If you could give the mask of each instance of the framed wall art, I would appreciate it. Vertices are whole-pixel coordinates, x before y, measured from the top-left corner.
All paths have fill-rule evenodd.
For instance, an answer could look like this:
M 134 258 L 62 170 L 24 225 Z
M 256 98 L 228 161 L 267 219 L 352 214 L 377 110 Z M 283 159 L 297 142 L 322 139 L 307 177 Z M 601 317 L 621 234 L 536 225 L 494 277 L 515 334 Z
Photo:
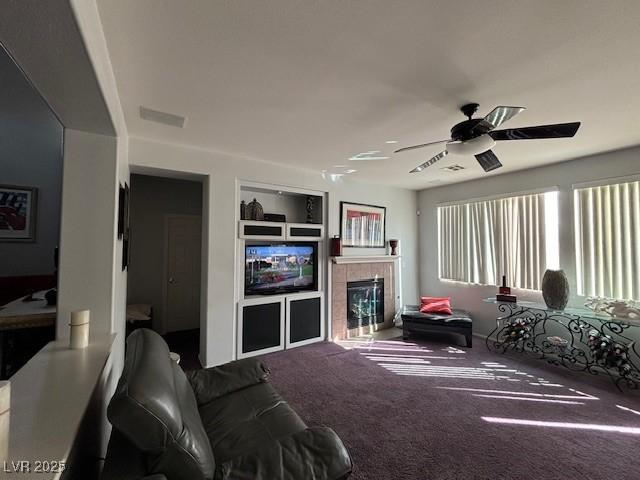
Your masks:
M 386 207 L 346 202 L 340 202 L 340 235 L 343 247 L 385 248 L 385 235 Z
M 37 195 L 38 189 L 34 187 L 29 187 L 6 185 L 0 185 L 0 241 L 32 242 L 35 241 L 35 231 L 37 216 Z

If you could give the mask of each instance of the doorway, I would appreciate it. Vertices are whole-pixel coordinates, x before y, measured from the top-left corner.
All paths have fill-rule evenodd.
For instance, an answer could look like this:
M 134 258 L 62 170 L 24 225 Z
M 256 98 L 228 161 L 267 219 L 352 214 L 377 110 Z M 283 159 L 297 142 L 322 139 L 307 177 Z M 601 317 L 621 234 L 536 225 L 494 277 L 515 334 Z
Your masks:
M 132 174 L 130 189 L 130 254 L 127 295 L 127 333 L 141 327 L 153 329 L 164 337 L 172 351 L 180 355 L 180 365 L 187 370 L 201 367 L 198 357 L 201 310 L 202 220 L 202 182 L 196 181 L 148 175 Z
M 168 333 L 199 328 L 199 311 L 201 256 L 201 217 L 197 215 L 172 215 L 165 215 L 164 259 L 165 263 L 164 298 L 165 313 L 164 318 L 164 331 Z

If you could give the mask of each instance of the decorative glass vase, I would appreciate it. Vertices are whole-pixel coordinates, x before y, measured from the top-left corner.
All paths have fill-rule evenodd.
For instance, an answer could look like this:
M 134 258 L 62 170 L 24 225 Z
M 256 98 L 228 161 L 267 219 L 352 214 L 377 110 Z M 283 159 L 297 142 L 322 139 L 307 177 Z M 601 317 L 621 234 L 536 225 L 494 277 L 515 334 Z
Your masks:
M 542 284 L 542 294 L 545 302 L 548 308 L 556 310 L 564 310 L 569 300 L 569 284 L 566 276 L 563 270 L 553 270 L 547 269 L 543 275 Z

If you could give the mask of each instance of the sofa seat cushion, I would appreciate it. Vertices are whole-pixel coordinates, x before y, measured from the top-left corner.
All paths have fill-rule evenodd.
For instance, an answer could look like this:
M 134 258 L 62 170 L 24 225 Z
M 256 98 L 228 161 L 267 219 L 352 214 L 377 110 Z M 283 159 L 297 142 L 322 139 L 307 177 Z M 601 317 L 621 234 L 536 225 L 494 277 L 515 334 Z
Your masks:
M 471 328 L 472 324 L 472 319 L 466 311 L 458 309 L 452 309 L 452 314 L 428 313 L 423 313 L 419 311 L 417 306 L 415 307 L 406 307 L 402 314 L 402 320 L 407 321 L 431 325 L 445 325 L 465 327 L 465 326 Z
M 303 430 L 307 427 L 300 418 L 268 383 L 260 383 L 218 398 L 206 404 L 200 406 L 200 415 L 211 444 L 216 462 L 225 462 L 252 451 L 263 449 L 283 438 Z

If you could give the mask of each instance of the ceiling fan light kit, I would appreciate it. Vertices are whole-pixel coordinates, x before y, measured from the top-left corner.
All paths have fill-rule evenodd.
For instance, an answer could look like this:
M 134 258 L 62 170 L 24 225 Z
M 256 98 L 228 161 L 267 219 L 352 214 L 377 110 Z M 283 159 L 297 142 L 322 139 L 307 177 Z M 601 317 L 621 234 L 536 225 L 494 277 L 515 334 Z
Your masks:
M 449 154 L 454 155 L 475 155 L 489 150 L 495 146 L 496 142 L 488 135 L 487 134 L 465 141 L 455 141 L 447 143 L 446 149 Z
M 499 130 L 494 129 L 523 111 L 525 107 L 507 106 L 498 106 L 483 118 L 473 118 L 480 104 L 470 103 L 460 107 L 461 111 L 468 119 L 453 126 L 451 130 L 451 138 L 447 140 L 416 145 L 398 149 L 393 153 L 398 153 L 442 143 L 446 143 L 446 149 L 413 169 L 409 173 L 416 173 L 444 158 L 447 154 L 462 155 L 473 155 L 486 173 L 503 166 L 491 149 L 496 145 L 496 141 L 574 137 L 580 126 L 579 122 Z

